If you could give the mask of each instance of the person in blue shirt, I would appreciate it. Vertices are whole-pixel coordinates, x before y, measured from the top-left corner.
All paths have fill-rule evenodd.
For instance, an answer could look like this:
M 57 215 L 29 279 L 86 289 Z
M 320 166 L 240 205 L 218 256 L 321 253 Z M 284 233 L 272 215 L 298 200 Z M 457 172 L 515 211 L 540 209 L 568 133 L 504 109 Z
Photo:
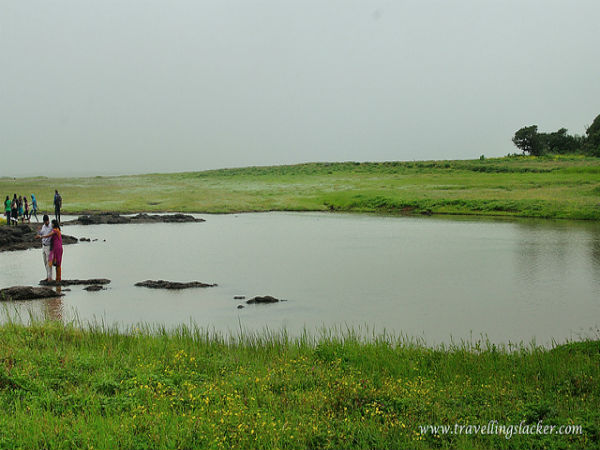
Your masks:
M 29 215 L 29 217 L 30 219 L 32 215 L 35 216 L 36 220 L 36 222 L 39 222 L 39 220 L 37 216 L 37 212 L 38 208 L 36 197 L 35 198 L 34 194 L 31 194 L 31 211 Z

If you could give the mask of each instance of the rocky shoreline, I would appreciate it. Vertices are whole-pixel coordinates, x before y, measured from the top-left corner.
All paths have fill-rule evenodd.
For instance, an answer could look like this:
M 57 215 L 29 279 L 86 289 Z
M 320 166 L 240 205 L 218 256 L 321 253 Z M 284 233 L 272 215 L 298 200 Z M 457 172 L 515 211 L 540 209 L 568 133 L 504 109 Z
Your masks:
M 126 216 L 116 213 L 105 212 L 103 213 L 81 215 L 76 219 L 63 222 L 61 225 L 89 225 L 112 224 L 134 224 L 157 223 L 199 223 L 206 221 L 200 218 L 196 218 L 191 215 L 183 214 L 150 214 L 142 213 L 131 216 Z M 41 228 L 42 224 L 38 223 L 36 224 L 21 224 L 15 227 L 4 226 L 0 227 L 0 252 L 9 251 L 27 250 L 33 248 L 41 248 L 41 242 L 35 238 Z M 84 238 L 78 239 L 70 235 L 62 234 L 63 245 L 76 244 L 78 241 L 87 242 L 93 241 L 90 238 Z
M 200 218 L 196 218 L 190 215 L 184 214 L 163 214 L 157 215 L 142 213 L 132 216 L 125 216 L 118 213 L 114 213 L 104 212 L 106 213 L 89 214 L 80 216 L 76 219 L 63 222 L 63 225 L 89 225 L 112 224 L 131 224 L 154 223 L 198 223 L 206 221 Z
M 41 224 L 20 224 L 19 226 L 13 227 L 4 226 L 0 227 L 0 252 L 11 251 L 26 250 L 32 248 L 41 248 L 41 241 L 35 238 L 41 228 Z M 64 245 L 76 244 L 79 240 L 75 237 L 63 234 L 62 236 L 63 244 Z

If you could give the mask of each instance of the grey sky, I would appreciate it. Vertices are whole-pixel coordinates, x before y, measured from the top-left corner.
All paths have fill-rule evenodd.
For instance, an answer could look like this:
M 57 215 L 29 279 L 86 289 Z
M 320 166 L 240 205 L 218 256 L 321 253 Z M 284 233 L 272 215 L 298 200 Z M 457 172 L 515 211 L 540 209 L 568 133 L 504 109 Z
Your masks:
M 144 173 L 319 161 L 445 159 L 503 155 L 516 150 L 509 139 L 523 125 L 537 124 L 544 132 L 564 127 L 579 135 L 600 111 L 599 1 L 487 1 L 281 0 L 99 1 L 1 0 L 0 9 L 0 176 Z

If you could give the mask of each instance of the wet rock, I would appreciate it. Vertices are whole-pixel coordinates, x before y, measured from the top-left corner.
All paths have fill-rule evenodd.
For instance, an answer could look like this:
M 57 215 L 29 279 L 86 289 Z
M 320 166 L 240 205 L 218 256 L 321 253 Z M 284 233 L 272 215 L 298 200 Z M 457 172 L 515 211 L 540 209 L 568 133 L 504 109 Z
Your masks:
M 0 252 L 7 251 L 25 250 L 32 248 L 41 248 L 41 241 L 35 238 L 41 228 L 41 224 L 23 224 L 15 227 L 1 226 L 0 229 Z M 63 245 L 67 245 L 74 244 L 78 242 L 77 238 L 63 234 L 62 237 L 63 241 Z
M 238 304 L 237 309 L 242 309 L 246 307 L 243 305 L 239 305 Z
M 104 285 L 109 284 L 112 280 L 99 278 L 100 279 L 65 279 L 58 282 L 55 280 L 52 281 L 42 280 L 38 283 L 43 286 L 54 286 L 61 285 L 59 286 L 82 285 Z
M 132 223 L 153 223 L 157 222 L 172 223 L 203 222 L 204 222 L 204 219 L 196 218 L 190 215 L 182 214 L 173 214 L 157 215 L 139 214 L 131 218 Z
M 0 301 L 21 300 L 27 300 L 60 297 L 62 294 L 57 293 L 52 289 L 48 287 L 17 286 L 5 288 L 6 289 L 0 289 Z
M 82 289 L 90 292 L 93 292 L 102 290 L 106 290 L 105 289 L 102 285 L 93 285 L 85 287 Z
M 142 287 L 146 287 L 156 289 L 161 289 L 176 290 L 192 288 L 200 288 L 213 287 L 218 285 L 216 284 L 211 284 L 203 283 L 198 281 L 186 282 L 177 282 L 161 280 L 147 280 L 145 281 L 136 283 L 135 286 Z
M 91 242 L 90 238 L 87 238 L 83 237 L 78 240 L 81 242 Z
M 109 224 L 151 223 L 176 223 L 199 222 L 203 222 L 206 220 L 197 218 L 190 215 L 180 214 L 168 214 L 152 215 L 143 213 L 132 216 L 123 216 L 117 213 L 100 213 L 98 214 L 91 214 L 79 216 L 77 219 L 66 222 L 64 224 L 90 225 Z
M 247 304 L 272 303 L 275 303 L 281 301 L 281 300 L 271 296 L 257 296 L 253 298 L 246 301 Z
M 241 296 L 234 296 L 233 298 L 236 300 L 242 300 L 246 298 L 247 297 L 243 296 L 239 295 Z
M 122 216 L 116 213 L 103 213 L 99 214 L 82 215 L 76 219 L 64 223 L 68 224 L 88 225 L 109 224 L 123 224 L 130 223 L 130 219 Z

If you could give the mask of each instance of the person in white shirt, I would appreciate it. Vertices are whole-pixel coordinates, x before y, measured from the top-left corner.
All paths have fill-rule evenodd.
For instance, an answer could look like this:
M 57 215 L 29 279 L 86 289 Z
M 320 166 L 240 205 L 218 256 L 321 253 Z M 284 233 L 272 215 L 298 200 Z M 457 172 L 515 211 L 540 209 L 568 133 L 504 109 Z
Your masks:
M 47 281 L 52 281 L 52 267 L 49 263 L 50 246 L 51 242 L 51 238 L 42 238 L 42 248 L 43 252 L 44 264 L 46 269 L 47 277 Z M 48 215 L 43 215 L 43 224 L 41 229 L 38 236 L 46 236 L 52 232 L 52 228 L 50 224 Z

